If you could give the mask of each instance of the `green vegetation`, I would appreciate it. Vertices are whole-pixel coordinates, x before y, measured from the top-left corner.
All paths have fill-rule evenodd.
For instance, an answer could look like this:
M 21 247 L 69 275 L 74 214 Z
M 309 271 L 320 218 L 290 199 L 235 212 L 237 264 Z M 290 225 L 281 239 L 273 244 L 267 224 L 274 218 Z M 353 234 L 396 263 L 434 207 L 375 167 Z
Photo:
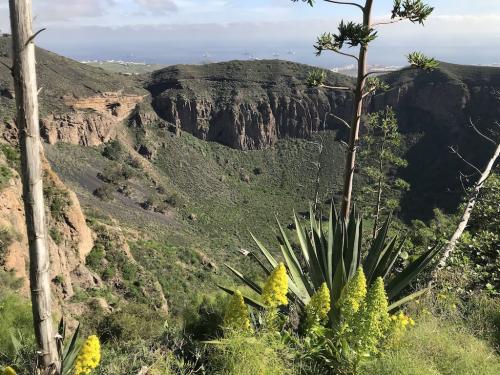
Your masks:
M 0 190 L 1 190 L 7 186 L 8 186 L 8 184 L 13 175 L 11 170 L 9 167 L 2 165 L 0 165 Z
M 0 265 L 2 265 L 5 256 L 8 248 L 14 240 L 14 236 L 11 230 L 7 229 L 9 228 L 0 227 Z

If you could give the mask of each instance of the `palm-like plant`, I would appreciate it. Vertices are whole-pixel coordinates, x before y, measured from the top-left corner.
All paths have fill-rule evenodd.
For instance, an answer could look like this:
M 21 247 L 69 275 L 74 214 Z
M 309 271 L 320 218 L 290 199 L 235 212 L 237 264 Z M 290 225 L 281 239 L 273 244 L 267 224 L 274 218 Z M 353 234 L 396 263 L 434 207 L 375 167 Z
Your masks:
M 282 226 L 278 220 L 279 238 L 279 247 L 288 271 L 289 297 L 304 308 L 312 296 L 325 282 L 330 291 L 331 301 L 330 321 L 334 323 L 339 315 L 336 306 L 345 285 L 354 275 L 358 268 L 362 265 L 369 285 L 379 277 L 383 278 L 388 296 L 392 303 L 389 308 L 389 311 L 422 294 L 426 289 L 418 291 L 399 299 L 401 292 L 410 285 L 439 252 L 439 247 L 432 248 L 405 267 L 401 272 L 393 272 L 395 264 L 404 244 L 404 239 L 398 240 L 397 235 L 389 239 L 388 232 L 392 218 L 388 217 L 367 251 L 366 256 L 362 256 L 362 219 L 354 209 L 348 221 L 341 219 L 332 205 L 326 229 L 320 220 L 317 220 L 311 208 L 310 217 L 310 229 L 308 229 L 294 213 L 294 221 L 300 249 L 300 255 L 296 254 Z M 278 261 L 264 245 L 252 234 L 252 236 L 268 265 L 255 257 L 267 274 L 278 265 Z M 227 266 L 235 275 L 258 294 L 262 294 L 262 287 L 228 264 Z M 260 301 L 245 296 L 245 301 L 250 305 L 259 309 L 266 308 Z M 232 289 L 220 286 L 225 291 L 232 294 Z

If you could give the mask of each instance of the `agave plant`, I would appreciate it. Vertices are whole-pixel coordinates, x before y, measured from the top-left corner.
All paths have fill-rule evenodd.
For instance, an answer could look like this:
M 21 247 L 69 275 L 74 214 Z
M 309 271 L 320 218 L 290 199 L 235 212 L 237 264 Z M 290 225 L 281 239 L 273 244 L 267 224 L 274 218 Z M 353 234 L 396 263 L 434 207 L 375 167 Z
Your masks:
M 362 266 L 369 285 L 379 277 L 383 279 L 390 302 L 389 311 L 425 292 L 424 289 L 398 299 L 402 291 L 406 289 L 435 257 L 439 253 L 440 247 L 431 248 L 408 265 L 400 272 L 394 272 L 394 265 L 401 252 L 405 240 L 395 236 L 389 239 L 388 232 L 391 222 L 390 214 L 367 251 L 366 256 L 362 256 L 362 218 L 354 209 L 348 221 L 341 220 L 332 205 L 325 229 L 321 220 L 317 220 L 311 208 L 309 221 L 311 226 L 308 230 L 294 212 L 294 221 L 300 249 L 300 255 L 295 253 L 282 225 L 277 219 L 279 234 L 279 247 L 288 271 L 289 297 L 302 307 L 306 305 L 316 290 L 325 282 L 330 290 L 332 309 L 330 315 L 332 322 L 338 316 L 336 307 L 343 288 L 354 275 L 357 269 Z M 279 263 L 272 254 L 255 236 L 251 234 L 260 251 L 269 265 L 254 257 L 268 275 Z M 262 294 L 262 287 L 231 266 L 226 265 L 235 275 L 258 294 Z M 259 309 L 266 308 L 260 301 L 244 296 L 246 303 Z M 232 294 L 232 289 L 220 286 L 225 291 Z

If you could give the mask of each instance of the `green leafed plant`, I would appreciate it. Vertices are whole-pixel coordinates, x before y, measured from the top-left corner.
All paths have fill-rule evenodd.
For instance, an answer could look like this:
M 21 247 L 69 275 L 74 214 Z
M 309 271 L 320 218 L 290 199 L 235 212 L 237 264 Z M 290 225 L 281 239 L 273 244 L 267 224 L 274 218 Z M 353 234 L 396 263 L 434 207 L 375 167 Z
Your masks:
M 367 251 L 366 256 L 362 257 L 362 219 L 354 209 L 347 222 L 340 218 L 332 206 L 325 229 L 323 223 L 317 220 L 312 211 L 310 215 L 310 229 L 306 227 L 295 213 L 294 218 L 297 236 L 300 246 L 300 256 L 296 254 L 284 229 L 278 220 L 279 238 L 279 248 L 286 265 L 288 277 L 288 292 L 290 299 L 302 307 L 306 306 L 315 292 L 325 283 L 330 293 L 330 323 L 335 324 L 338 317 L 338 304 L 343 288 L 362 265 L 369 286 L 379 277 L 383 279 L 389 299 L 392 303 L 390 310 L 422 294 L 425 290 L 418 291 L 407 296 L 400 295 L 431 262 L 439 251 L 439 247 L 432 248 L 410 263 L 400 272 L 393 272 L 394 265 L 402 249 L 404 241 L 396 237 L 388 238 L 388 231 L 392 217 L 387 218 Z M 255 241 L 267 264 L 260 263 L 267 274 L 278 266 L 278 262 L 269 250 L 252 234 Z M 228 265 L 229 269 L 242 281 L 259 295 L 263 295 L 263 289 L 256 283 L 237 270 Z M 265 304 L 261 301 L 244 296 L 245 302 L 258 309 L 266 308 Z M 230 294 L 235 293 L 231 288 L 220 287 Z

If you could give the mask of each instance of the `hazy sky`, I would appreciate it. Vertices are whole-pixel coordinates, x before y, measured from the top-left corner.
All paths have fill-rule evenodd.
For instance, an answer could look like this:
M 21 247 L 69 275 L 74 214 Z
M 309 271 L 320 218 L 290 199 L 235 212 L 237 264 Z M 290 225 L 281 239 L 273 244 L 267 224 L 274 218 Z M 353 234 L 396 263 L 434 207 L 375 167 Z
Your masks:
M 358 19 L 360 11 L 350 6 L 337 6 L 318 0 L 313 8 L 301 2 L 294 3 L 290 0 L 33 0 L 36 28 L 48 28 L 37 39 L 40 46 L 75 59 L 115 59 L 167 63 L 197 63 L 207 60 L 217 61 L 230 59 L 267 58 L 280 58 L 327 66 L 350 64 L 350 60 L 329 54 L 316 59 L 312 46 L 317 35 L 325 31 L 335 31 L 340 19 Z M 403 63 L 405 54 L 413 50 L 421 50 L 442 60 L 459 63 L 486 64 L 500 62 L 500 0 L 426 0 L 437 9 L 424 27 L 407 23 L 380 27 L 380 36 L 369 54 L 371 63 L 389 65 Z M 375 0 L 375 18 L 380 20 L 388 18 L 393 0 Z M 0 29 L 9 30 L 7 0 L 0 2 Z

